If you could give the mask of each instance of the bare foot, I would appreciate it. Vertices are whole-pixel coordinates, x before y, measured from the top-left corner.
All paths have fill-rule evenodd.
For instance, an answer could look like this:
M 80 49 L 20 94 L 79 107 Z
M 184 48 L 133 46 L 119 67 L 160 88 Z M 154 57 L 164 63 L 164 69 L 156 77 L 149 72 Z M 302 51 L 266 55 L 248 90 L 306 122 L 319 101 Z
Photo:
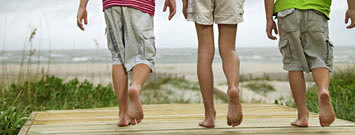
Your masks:
M 243 118 L 242 109 L 240 102 L 239 96 L 238 89 L 234 88 L 236 89 L 231 89 L 228 91 L 229 101 L 228 106 L 227 123 L 228 125 L 233 127 L 237 126 L 241 124 Z
M 308 127 L 309 112 L 307 110 L 305 114 L 298 113 L 298 117 L 295 121 L 291 122 L 292 127 L 293 126 L 300 127 Z
M 130 103 L 129 108 L 129 112 L 130 124 L 135 125 L 140 123 L 144 117 L 142 105 L 140 99 L 140 93 L 139 95 L 140 89 L 132 87 L 130 88 L 129 88 L 128 92 Z
M 205 119 L 199 123 L 199 127 L 200 126 L 207 128 L 214 128 L 215 126 L 215 121 L 216 113 L 214 109 L 213 111 L 210 112 L 212 113 L 205 113 Z
M 122 127 L 130 125 L 129 120 L 130 122 L 129 116 L 127 115 L 122 114 L 121 116 L 120 114 L 120 118 L 118 124 L 119 127 Z
M 319 116 L 320 124 L 322 127 L 329 126 L 332 124 L 335 119 L 335 115 L 330 99 L 329 92 L 325 90 L 323 90 L 319 92 L 318 103 L 319 101 Z

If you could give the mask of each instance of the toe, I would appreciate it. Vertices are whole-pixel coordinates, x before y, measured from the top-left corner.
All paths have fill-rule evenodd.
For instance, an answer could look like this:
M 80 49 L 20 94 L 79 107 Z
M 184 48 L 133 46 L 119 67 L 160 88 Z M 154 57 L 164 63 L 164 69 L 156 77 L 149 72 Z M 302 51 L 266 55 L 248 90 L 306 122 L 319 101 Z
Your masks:
M 199 121 L 199 126 L 204 126 L 204 122 L 202 120 L 200 123 Z
M 141 121 L 143 120 L 139 119 L 137 120 L 137 124 L 141 123 Z
M 228 120 L 227 122 L 228 126 L 231 126 L 232 125 Z
M 136 125 L 136 123 L 135 119 L 131 119 L 130 123 L 133 125 Z

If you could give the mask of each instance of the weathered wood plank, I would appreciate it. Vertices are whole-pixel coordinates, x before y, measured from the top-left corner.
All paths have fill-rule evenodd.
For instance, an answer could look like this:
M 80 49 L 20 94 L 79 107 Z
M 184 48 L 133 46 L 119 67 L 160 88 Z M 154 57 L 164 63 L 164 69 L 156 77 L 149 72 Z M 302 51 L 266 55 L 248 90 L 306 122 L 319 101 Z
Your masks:
M 21 129 L 18 134 L 19 135 L 26 135 L 27 134 L 37 115 L 37 112 L 32 112 L 29 118 L 22 128 Z
M 227 104 L 216 104 L 217 113 L 216 122 L 216 128 L 212 129 L 206 129 L 198 126 L 198 122 L 204 118 L 203 113 L 203 105 L 199 104 L 163 104 L 161 105 L 144 105 L 144 110 L 145 118 L 141 124 L 135 126 L 119 127 L 116 124 L 118 120 L 118 112 L 117 107 L 111 108 L 90 109 L 72 110 L 65 110 L 38 112 L 35 118 L 28 127 L 28 134 L 72 134 L 76 135 L 81 134 L 163 134 L 247 134 L 280 134 L 278 135 L 293 134 L 311 135 L 316 134 L 346 134 L 344 135 L 355 133 L 355 123 L 338 119 L 332 124 L 332 127 L 322 128 L 319 125 L 318 114 L 310 114 L 309 128 L 296 128 L 288 125 L 295 119 L 297 113 L 295 109 L 280 106 L 272 104 L 243 104 L 244 120 L 240 126 L 233 128 L 227 126 L 226 121 Z

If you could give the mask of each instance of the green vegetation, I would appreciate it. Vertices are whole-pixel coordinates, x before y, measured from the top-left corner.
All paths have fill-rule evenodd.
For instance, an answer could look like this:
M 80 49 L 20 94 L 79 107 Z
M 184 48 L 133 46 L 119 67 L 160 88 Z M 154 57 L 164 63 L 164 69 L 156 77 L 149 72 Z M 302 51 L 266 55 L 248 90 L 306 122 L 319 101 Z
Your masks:
M 268 92 L 275 91 L 275 88 L 271 85 L 268 83 L 264 81 L 253 81 L 249 83 L 244 86 L 245 87 L 257 93 L 264 95 L 266 95 Z
M 330 81 L 329 91 L 331 96 L 331 101 L 337 118 L 339 118 L 355 122 L 355 68 L 350 68 L 343 70 L 334 72 L 334 73 L 331 80 Z M 310 111 L 315 112 L 319 112 L 318 102 L 317 95 L 317 87 L 315 86 L 308 90 L 307 93 L 307 106 Z
M 293 99 L 285 99 L 284 97 L 280 97 L 280 98 L 275 100 L 274 103 L 276 104 L 283 105 L 287 105 L 285 106 L 296 108 L 296 104 L 295 104 Z
M 10 135 L 14 134 L 14 135 L 18 133 L 18 132 L 24 124 L 28 118 L 26 117 L 28 112 L 28 109 L 26 109 L 30 106 L 25 107 L 25 109 L 19 109 L 19 107 L 13 106 L 9 106 L 6 102 L 2 102 L 4 103 L 1 103 L 0 117 L 0 134 L 6 134 Z

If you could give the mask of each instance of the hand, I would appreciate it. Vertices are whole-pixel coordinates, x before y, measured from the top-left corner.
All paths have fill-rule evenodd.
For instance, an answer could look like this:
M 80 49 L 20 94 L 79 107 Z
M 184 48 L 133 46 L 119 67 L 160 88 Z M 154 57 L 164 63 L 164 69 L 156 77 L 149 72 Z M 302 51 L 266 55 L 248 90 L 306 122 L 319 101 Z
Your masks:
M 188 0 L 182 0 L 183 4 L 183 8 L 182 11 L 185 18 L 186 20 L 187 18 L 187 12 L 188 4 Z
M 355 9 L 348 9 L 346 12 L 345 19 L 345 23 L 346 25 L 349 21 L 349 18 L 351 20 L 351 24 L 350 24 L 345 28 L 350 29 L 355 27 Z
M 176 12 L 176 1 L 174 0 L 165 0 L 165 2 L 163 12 L 165 12 L 169 6 L 169 13 L 170 11 L 169 16 L 168 20 L 171 20 L 174 16 Z
M 87 25 L 88 23 L 87 16 L 87 12 L 86 8 L 79 8 L 77 16 L 77 25 L 80 29 L 84 31 L 85 30 L 83 25 L 82 22 L 84 19 L 84 24 Z
M 267 20 L 267 25 L 266 32 L 269 39 L 275 40 L 278 38 L 276 37 L 272 34 L 272 31 L 273 29 L 276 35 L 278 34 L 278 30 L 274 21 L 272 20 L 268 21 Z

